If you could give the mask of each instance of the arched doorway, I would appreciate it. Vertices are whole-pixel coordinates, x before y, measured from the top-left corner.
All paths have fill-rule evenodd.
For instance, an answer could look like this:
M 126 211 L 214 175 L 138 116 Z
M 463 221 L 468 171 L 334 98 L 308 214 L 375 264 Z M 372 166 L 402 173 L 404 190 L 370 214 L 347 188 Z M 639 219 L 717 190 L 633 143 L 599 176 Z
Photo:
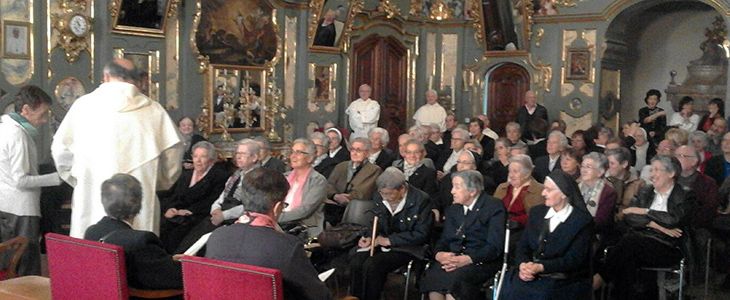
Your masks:
M 524 95 L 530 88 L 530 77 L 528 71 L 520 65 L 513 63 L 504 63 L 493 68 L 486 73 L 487 84 L 483 108 L 491 122 L 491 128 L 501 136 L 504 136 L 504 128 L 507 123 L 516 120 L 517 111 L 522 104 Z
M 408 65 L 407 48 L 398 40 L 390 36 L 386 37 L 373 34 L 354 44 L 352 52 L 352 73 L 350 85 L 350 94 L 353 99 L 357 98 L 359 85 L 367 83 L 372 87 L 372 98 L 379 101 L 381 108 L 379 126 L 388 130 L 390 137 L 389 149 L 397 149 L 397 137 L 406 130 L 407 118 L 407 83 Z

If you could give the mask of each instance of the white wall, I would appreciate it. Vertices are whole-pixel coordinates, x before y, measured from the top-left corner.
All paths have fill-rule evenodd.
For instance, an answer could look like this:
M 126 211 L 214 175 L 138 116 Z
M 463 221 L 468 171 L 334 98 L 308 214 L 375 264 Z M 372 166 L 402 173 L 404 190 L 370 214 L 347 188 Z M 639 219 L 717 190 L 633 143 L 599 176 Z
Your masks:
M 671 105 L 667 100 L 664 92 L 670 81 L 669 71 L 677 70 L 676 82 L 680 84 L 686 79 L 687 75 L 686 67 L 691 60 L 697 59 L 703 54 L 699 47 L 700 43 L 705 40 L 704 29 L 710 25 L 718 13 L 714 11 L 682 11 L 668 13 L 658 18 L 643 29 L 639 36 L 638 42 L 635 48 L 629 45 L 629 53 L 637 57 L 632 70 L 628 69 L 622 74 L 621 99 L 622 103 L 621 112 L 621 120 L 626 121 L 638 118 L 638 110 L 645 105 L 643 101 L 646 92 L 650 89 L 659 89 L 662 93 L 662 101 L 659 106 L 671 112 Z M 628 62 L 630 68 L 632 63 Z

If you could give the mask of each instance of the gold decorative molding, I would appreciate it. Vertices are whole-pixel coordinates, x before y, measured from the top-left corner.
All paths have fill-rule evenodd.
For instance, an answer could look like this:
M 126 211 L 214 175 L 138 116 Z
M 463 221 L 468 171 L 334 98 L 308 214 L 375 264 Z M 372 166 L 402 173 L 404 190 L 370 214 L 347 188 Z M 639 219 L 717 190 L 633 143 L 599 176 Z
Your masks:
M 539 48 L 541 46 L 541 42 L 544 36 L 544 29 L 542 28 L 538 28 L 535 33 L 535 46 Z
M 410 3 L 409 15 L 416 16 L 420 16 L 423 10 L 423 0 L 411 0 Z
M 523 60 L 523 62 L 531 67 L 536 71 L 532 77 L 532 82 L 547 93 L 551 93 L 551 87 L 553 75 L 553 69 L 551 65 L 543 63 L 538 57 L 537 62 L 534 62 L 533 59 L 532 54 L 528 54 L 527 60 Z
M 159 28 L 149 27 L 141 27 L 126 25 L 122 25 L 118 24 L 119 18 L 121 14 L 121 5 L 124 0 L 110 0 L 109 5 L 110 19 L 112 23 L 112 32 L 122 34 L 163 38 L 165 38 L 165 34 L 169 18 L 174 18 L 177 14 L 180 0 L 167 0 L 164 15 L 161 16 L 161 22 Z
M 310 49 L 315 52 L 332 53 L 338 53 L 342 52 L 347 53 L 349 41 L 353 27 L 355 16 L 363 10 L 364 4 L 364 0 L 356 0 L 350 1 L 350 6 L 346 21 L 343 28 L 339 40 L 335 41 L 335 47 L 319 46 L 313 45 L 314 39 L 321 15 L 324 8 L 325 0 L 312 0 L 309 5 L 310 17 L 310 21 L 307 33 Z
M 195 1 L 195 10 L 193 16 L 193 22 L 192 26 L 193 30 L 191 31 L 190 40 L 191 48 L 198 61 L 198 72 L 202 74 L 206 72 L 209 69 L 210 61 L 208 57 L 203 55 L 200 53 L 197 45 L 196 36 L 198 25 L 199 27 L 202 12 L 201 1 Z M 205 107 L 202 108 L 205 109 Z
M 92 53 L 89 51 L 90 45 L 90 37 L 93 27 L 93 21 L 87 9 L 88 5 L 87 1 L 79 0 L 64 0 L 59 3 L 59 8 L 58 13 L 52 13 L 50 16 L 51 36 L 54 30 L 58 35 L 56 42 L 50 51 L 58 47 L 62 48 L 65 52 L 65 58 L 67 62 L 72 63 L 76 61 L 82 52 Z
M 608 5 L 604 10 L 599 13 L 579 14 L 563 14 L 547 16 L 535 16 L 535 23 L 570 23 L 593 22 L 599 22 L 606 21 L 614 17 L 629 6 L 636 2 L 632 0 L 617 0 Z M 702 2 L 709 5 L 710 5 L 721 14 L 726 16 L 730 16 L 730 5 L 722 0 L 707 0 Z M 568 0 L 564 0 L 557 3 L 562 6 L 567 6 L 560 3 L 561 2 L 575 2 Z M 531 0 L 526 2 L 531 3 Z
M 467 16 L 474 21 L 472 21 L 472 25 L 474 29 L 474 35 L 475 39 L 479 45 L 486 45 L 485 37 L 484 32 L 484 25 L 481 1 L 473 0 L 468 0 L 468 6 L 466 10 Z
M 390 0 L 381 0 L 377 8 L 378 11 L 386 14 L 386 18 L 390 19 L 396 16 L 401 16 L 401 13 L 399 8 L 395 5 L 390 2 Z
M 556 5 L 564 7 L 576 7 L 577 5 L 576 0 L 559 0 L 555 1 L 555 3 Z
M 444 0 L 435 0 L 431 5 L 429 18 L 439 21 L 448 19 L 452 17 L 454 13 L 452 9 L 446 4 Z

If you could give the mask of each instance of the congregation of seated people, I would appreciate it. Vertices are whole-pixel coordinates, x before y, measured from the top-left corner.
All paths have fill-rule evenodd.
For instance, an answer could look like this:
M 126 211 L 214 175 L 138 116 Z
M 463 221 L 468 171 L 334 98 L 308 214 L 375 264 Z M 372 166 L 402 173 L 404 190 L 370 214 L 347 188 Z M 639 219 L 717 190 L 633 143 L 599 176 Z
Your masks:
M 140 210 L 141 182 L 129 175 L 118 174 L 105 181 L 100 192 L 107 216 L 86 230 L 85 239 L 117 244 L 125 248 L 130 286 L 155 289 L 182 288 L 181 269 L 177 257 L 205 235 L 212 234 L 197 256 L 278 269 L 282 273 L 285 297 L 292 299 L 326 299 L 352 296 L 361 299 L 382 299 L 388 275 L 417 261 L 417 291 L 431 299 L 482 299 L 498 288 L 500 299 L 588 299 L 608 288 L 612 299 L 657 299 L 656 273 L 641 271 L 648 267 L 673 267 L 692 255 L 695 259 L 690 267 L 698 269 L 709 237 L 727 241 L 730 234 L 730 137 L 723 114 L 724 104 L 720 99 L 709 102 L 709 113 L 702 117 L 693 112 L 693 98 L 685 97 L 679 104 L 680 111 L 669 115 L 656 105 L 662 100 L 660 91 L 649 90 L 636 120 L 624 123 L 619 133 L 602 124 L 566 131 L 565 121 L 548 119 L 547 111 L 529 91 L 515 121 L 507 123 L 501 136 L 492 129 L 488 116 L 477 115 L 460 125 L 453 113 L 447 113 L 438 123 L 417 123 L 403 134 L 391 137 L 389 131 L 378 126 L 349 139 L 332 123 L 290 143 L 284 148 L 275 148 L 263 137 L 237 141 L 231 161 L 221 160 L 220 149 L 195 133 L 192 118 L 182 118 L 178 124 L 185 148 L 182 174 L 170 189 L 158 192 L 160 217 L 159 234 L 132 229 L 131 223 Z M 337 284 L 323 283 L 315 276 L 333 267 L 336 279 L 347 278 Z M 353 217 L 365 217 L 365 224 L 354 224 Z M 392 138 L 397 138 L 397 149 L 388 148 Z M 492 284 L 496 273 L 501 279 L 498 287 Z

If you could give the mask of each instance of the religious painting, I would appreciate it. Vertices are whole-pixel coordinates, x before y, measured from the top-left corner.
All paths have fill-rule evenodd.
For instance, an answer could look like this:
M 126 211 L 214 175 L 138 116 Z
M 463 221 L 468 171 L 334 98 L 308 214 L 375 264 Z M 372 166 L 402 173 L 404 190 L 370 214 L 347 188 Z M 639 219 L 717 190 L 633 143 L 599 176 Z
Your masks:
M 335 96 L 336 91 L 333 87 L 333 83 L 336 79 L 336 64 L 328 65 L 324 65 L 310 64 L 309 67 L 310 78 L 312 78 L 314 82 L 313 86 L 309 92 L 309 104 L 308 106 L 309 110 L 313 112 L 318 110 L 320 106 L 327 106 L 335 101 L 336 95 Z
M 566 69 L 566 80 L 585 81 L 590 80 L 591 64 L 591 51 L 587 48 L 572 48 L 567 50 L 568 57 Z
M 351 25 L 351 19 L 360 9 L 362 5 L 362 0 L 351 1 L 347 0 L 314 0 L 310 6 L 312 10 L 311 13 L 313 17 L 309 32 L 311 44 L 313 50 L 334 51 L 339 51 Z
M 228 132 L 242 132 L 254 130 L 263 131 L 265 122 L 266 72 L 264 68 L 236 67 L 220 65 L 211 65 L 207 79 L 209 89 L 206 93 L 206 101 L 209 113 L 210 132 L 223 132 L 223 127 Z
M 75 101 L 77 99 L 85 94 L 85 90 L 83 85 L 81 81 L 74 77 L 67 77 L 59 82 L 56 86 L 54 92 L 55 99 L 60 106 L 67 110 L 68 110 Z
M 113 20 L 113 24 L 112 31 L 116 33 L 150 36 L 160 37 L 164 37 L 165 27 L 167 21 L 167 17 L 175 14 L 179 0 L 115 0 L 110 3 Z
M 528 18 L 530 14 L 526 5 L 528 0 L 492 1 L 484 1 L 472 0 L 468 1 L 469 9 L 466 13 L 471 17 L 473 25 L 478 32 L 477 38 L 480 43 L 484 43 L 485 47 L 488 52 L 497 51 L 509 51 L 526 50 L 529 45 L 528 37 L 530 35 L 528 26 L 529 22 Z
M 25 59 L 29 60 L 31 56 L 30 37 L 30 23 L 17 21 L 3 20 L 2 26 L 3 46 L 2 46 L 4 58 L 15 59 Z
M 534 14 L 537 16 L 548 16 L 557 15 L 558 13 L 556 2 L 556 0 L 530 0 L 533 2 Z
M 210 64 L 237 66 L 264 66 L 267 62 L 271 62 L 276 57 L 278 48 L 278 27 L 274 22 L 274 8 L 265 0 L 220 0 L 218 1 L 200 1 L 200 19 L 194 37 L 200 55 L 207 57 Z

